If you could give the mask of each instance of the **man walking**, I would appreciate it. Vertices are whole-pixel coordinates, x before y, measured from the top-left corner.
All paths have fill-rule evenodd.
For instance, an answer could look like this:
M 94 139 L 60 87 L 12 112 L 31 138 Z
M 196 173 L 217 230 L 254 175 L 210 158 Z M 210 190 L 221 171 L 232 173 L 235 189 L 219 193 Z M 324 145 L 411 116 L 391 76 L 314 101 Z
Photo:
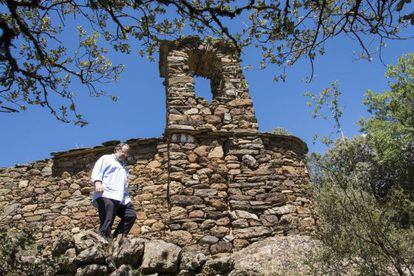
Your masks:
M 125 143 L 121 143 L 116 146 L 113 154 L 104 155 L 98 159 L 94 166 L 91 177 L 91 180 L 95 186 L 95 190 L 93 196 L 93 205 L 98 208 L 100 222 L 99 233 L 106 239 L 112 238 L 111 233 L 112 225 L 116 216 L 122 218 L 112 236 L 115 237 L 120 234 L 126 236 L 132 227 L 136 219 L 136 212 L 131 202 L 128 192 L 127 171 L 125 168 L 125 162 L 129 152 L 129 146 Z

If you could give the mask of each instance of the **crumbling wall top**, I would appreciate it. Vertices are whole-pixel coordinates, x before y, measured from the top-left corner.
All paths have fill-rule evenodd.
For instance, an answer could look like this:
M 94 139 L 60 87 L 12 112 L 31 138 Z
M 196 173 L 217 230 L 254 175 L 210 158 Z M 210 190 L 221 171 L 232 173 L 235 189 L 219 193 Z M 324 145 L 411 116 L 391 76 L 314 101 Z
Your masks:
M 161 41 L 159 53 L 159 66 L 160 76 L 164 78 L 166 77 L 167 61 L 168 54 L 172 51 L 192 52 L 192 56 L 195 57 L 191 65 L 195 67 L 199 66 L 198 70 L 193 70 L 204 77 L 211 78 L 215 75 L 214 68 L 215 67 L 210 65 L 218 62 L 215 59 L 215 53 L 219 52 L 225 55 L 231 56 L 235 59 L 238 60 L 240 56 L 240 52 L 237 47 L 228 42 L 210 37 L 208 37 L 202 40 L 197 36 L 190 36 L 172 41 L 166 40 Z

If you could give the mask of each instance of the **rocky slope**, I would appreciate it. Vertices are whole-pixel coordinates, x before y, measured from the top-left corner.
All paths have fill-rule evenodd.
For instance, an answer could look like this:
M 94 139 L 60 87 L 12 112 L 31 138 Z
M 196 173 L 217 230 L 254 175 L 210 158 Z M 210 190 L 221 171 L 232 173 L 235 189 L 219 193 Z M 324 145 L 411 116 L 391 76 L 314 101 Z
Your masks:
M 196 275 L 229 275 L 233 276 L 260 275 L 294 275 L 307 273 L 307 267 L 303 264 L 307 253 L 315 246 L 315 242 L 308 236 L 301 236 L 297 235 L 282 237 L 270 237 L 264 240 L 254 243 L 247 247 L 234 253 L 225 253 L 207 256 L 201 252 L 193 251 L 188 248 L 184 250 L 177 245 L 160 240 L 150 240 L 134 237 L 118 238 L 108 243 L 93 231 L 86 231 L 75 235 L 64 232 L 60 234 L 53 247 L 53 260 L 56 267 L 47 274 L 62 275 Z

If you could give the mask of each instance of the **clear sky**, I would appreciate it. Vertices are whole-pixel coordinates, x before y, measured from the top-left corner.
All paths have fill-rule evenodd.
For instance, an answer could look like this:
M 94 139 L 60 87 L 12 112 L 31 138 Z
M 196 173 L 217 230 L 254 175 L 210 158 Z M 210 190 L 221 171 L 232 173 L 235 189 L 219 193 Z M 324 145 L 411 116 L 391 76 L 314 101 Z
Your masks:
M 107 85 L 106 90 L 111 94 L 118 96 L 119 100 L 115 103 L 106 98 L 90 98 L 86 88 L 79 87 L 77 102 L 79 110 L 90 124 L 83 128 L 59 122 L 44 109 L 37 107 L 29 107 L 28 111 L 17 114 L 8 114 L 0 113 L 0 151 L 0 167 L 11 166 L 51 157 L 49 152 L 64 151 L 75 148 L 95 146 L 110 140 L 119 140 L 124 141 L 132 138 L 161 137 L 165 124 L 165 91 L 158 70 L 158 61 L 152 62 L 134 55 L 115 54 L 113 58 L 114 63 L 122 63 L 126 65 L 126 69 L 118 82 Z M 345 135 L 352 136 L 359 132 L 356 123 L 360 117 L 368 115 L 362 103 L 364 92 L 368 89 L 380 92 L 387 89 L 387 80 L 383 77 L 386 69 L 377 56 L 370 62 L 355 59 L 354 51 L 359 49 L 357 43 L 348 38 L 343 37 L 329 42 L 326 47 L 327 53 L 316 61 L 315 79 L 309 84 L 303 80 L 310 74 L 310 64 L 306 61 L 295 64 L 288 72 L 287 82 L 273 82 L 275 67 L 270 67 L 264 70 L 257 69 L 259 53 L 253 47 L 245 48 L 242 56 L 243 66 L 252 65 L 252 68 L 244 71 L 249 87 L 261 132 L 271 131 L 274 127 L 283 127 L 307 143 L 310 151 L 324 152 L 325 147 L 320 143 L 312 143 L 314 134 L 324 135 L 333 130 L 333 121 L 314 120 L 310 114 L 310 109 L 306 106 L 307 98 L 303 95 L 305 91 L 319 92 L 336 79 L 342 92 L 341 104 L 345 107 L 342 122 Z M 383 51 L 383 61 L 387 64 L 395 63 L 400 55 L 412 51 L 412 41 L 391 41 Z M 208 81 L 197 79 L 196 86 L 196 93 L 201 96 L 209 95 Z

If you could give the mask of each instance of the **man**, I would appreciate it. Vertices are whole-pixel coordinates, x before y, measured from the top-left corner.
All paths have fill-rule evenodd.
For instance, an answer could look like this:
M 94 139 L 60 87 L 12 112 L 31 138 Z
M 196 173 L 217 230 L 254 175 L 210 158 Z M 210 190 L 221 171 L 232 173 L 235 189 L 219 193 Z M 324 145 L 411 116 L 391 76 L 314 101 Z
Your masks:
M 112 238 L 111 233 L 112 225 L 116 216 L 122 218 L 112 236 L 115 237 L 120 234 L 126 236 L 132 227 L 136 219 L 136 213 L 132 204 L 128 193 L 127 172 L 125 166 L 125 162 L 128 156 L 129 150 L 129 146 L 125 143 L 121 143 L 116 146 L 113 154 L 103 155 L 95 164 L 92 172 L 91 179 L 95 186 L 95 190 L 93 196 L 93 205 L 98 208 L 100 223 L 99 233 L 106 239 Z

